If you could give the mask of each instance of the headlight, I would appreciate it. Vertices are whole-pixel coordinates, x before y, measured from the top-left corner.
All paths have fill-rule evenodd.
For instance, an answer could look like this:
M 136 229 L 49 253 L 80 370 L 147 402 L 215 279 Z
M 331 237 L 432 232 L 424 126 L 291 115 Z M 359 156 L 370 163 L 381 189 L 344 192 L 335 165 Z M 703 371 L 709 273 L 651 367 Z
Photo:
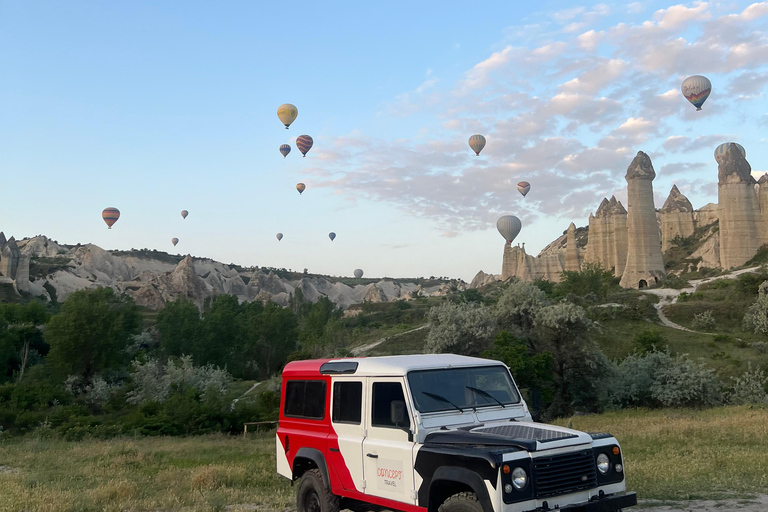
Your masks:
M 526 471 L 520 467 L 516 467 L 512 472 L 512 482 L 516 490 L 521 490 L 526 487 L 528 478 Z
M 609 459 L 607 455 L 602 453 L 597 456 L 597 467 L 601 474 L 607 474 L 610 468 L 610 464 Z

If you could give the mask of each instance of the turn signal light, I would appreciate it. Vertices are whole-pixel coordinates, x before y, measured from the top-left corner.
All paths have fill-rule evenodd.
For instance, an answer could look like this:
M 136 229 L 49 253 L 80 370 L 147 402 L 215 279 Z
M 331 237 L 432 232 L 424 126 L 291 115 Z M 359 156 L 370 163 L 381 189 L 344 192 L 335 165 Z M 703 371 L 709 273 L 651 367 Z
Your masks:
M 614 446 L 612 450 L 612 453 L 617 456 L 619 455 L 620 451 L 618 447 L 616 446 Z
M 502 470 L 504 474 L 509 474 L 511 470 L 509 466 L 505 464 L 505 465 L 502 466 Z

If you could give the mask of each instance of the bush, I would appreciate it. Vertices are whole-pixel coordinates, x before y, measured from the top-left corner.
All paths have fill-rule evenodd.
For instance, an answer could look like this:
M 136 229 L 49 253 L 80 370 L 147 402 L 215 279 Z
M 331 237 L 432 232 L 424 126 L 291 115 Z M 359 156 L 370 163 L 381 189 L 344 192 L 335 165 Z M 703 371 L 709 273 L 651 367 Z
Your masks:
M 743 319 L 743 325 L 745 329 L 752 331 L 756 334 L 768 335 L 768 280 L 759 286 L 759 291 L 757 300 L 748 310 Z
M 627 357 L 619 364 L 615 378 L 609 387 L 609 392 L 612 403 L 618 407 L 697 407 L 718 405 L 723 403 L 723 386 L 712 370 L 692 361 L 685 355 L 674 357 L 667 352 L 653 351 L 646 354 L 636 353 Z
M 661 333 L 661 332 L 655 329 L 645 328 L 634 336 L 634 344 L 637 351 L 642 354 L 664 349 L 668 345 L 668 341 Z
M 748 368 L 746 372 L 739 377 L 732 377 L 733 386 L 728 396 L 728 402 L 733 405 L 758 404 L 768 404 L 768 395 L 766 392 L 766 386 L 768 383 L 768 378 L 759 366 L 753 370 L 750 363 L 748 363 Z
M 533 327 L 536 316 L 541 309 L 550 304 L 545 293 L 533 284 L 517 280 L 510 283 L 504 290 L 497 302 L 494 312 L 502 329 L 523 334 L 528 333 Z
M 465 355 L 477 355 L 490 345 L 490 341 L 496 328 L 496 320 L 487 306 L 468 303 L 455 304 L 450 302 L 446 302 L 430 309 L 428 316 L 431 326 L 426 342 L 425 350 L 429 353 L 453 353 Z
M 164 366 L 155 359 L 149 359 L 145 362 L 133 361 L 134 370 L 131 375 L 135 389 L 127 393 L 127 402 L 133 404 L 140 404 L 150 401 L 162 403 L 168 399 L 175 388 L 188 387 L 200 394 L 203 400 L 209 393 L 224 394 L 227 390 L 232 380 L 231 376 L 225 369 L 221 369 L 212 365 L 194 366 L 191 356 L 183 356 L 176 362 L 171 360 Z
M 716 325 L 716 321 L 712 315 L 712 310 L 707 310 L 703 312 L 694 315 L 692 323 L 693 328 L 698 330 L 709 331 L 713 330 Z

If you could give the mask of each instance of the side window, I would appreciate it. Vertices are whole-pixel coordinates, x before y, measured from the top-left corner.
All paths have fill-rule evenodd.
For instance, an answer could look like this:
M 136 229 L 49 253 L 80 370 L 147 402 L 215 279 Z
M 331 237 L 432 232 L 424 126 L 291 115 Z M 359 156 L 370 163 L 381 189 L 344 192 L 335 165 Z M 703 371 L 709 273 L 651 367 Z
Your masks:
M 362 395 L 362 382 L 335 382 L 333 386 L 333 404 L 332 421 L 336 423 L 344 423 L 361 424 Z
M 312 419 L 323 419 L 325 410 L 326 386 L 325 381 L 313 380 L 303 381 L 295 380 L 286 382 L 286 395 L 284 409 L 285 416 Z
M 372 426 L 400 428 L 401 427 L 410 428 L 410 420 L 407 413 L 404 416 L 402 424 L 395 424 L 392 420 L 391 414 L 392 408 L 392 403 L 399 401 L 405 404 L 405 398 L 401 384 L 397 382 L 377 382 L 373 384 L 372 411 L 372 417 L 371 422 Z

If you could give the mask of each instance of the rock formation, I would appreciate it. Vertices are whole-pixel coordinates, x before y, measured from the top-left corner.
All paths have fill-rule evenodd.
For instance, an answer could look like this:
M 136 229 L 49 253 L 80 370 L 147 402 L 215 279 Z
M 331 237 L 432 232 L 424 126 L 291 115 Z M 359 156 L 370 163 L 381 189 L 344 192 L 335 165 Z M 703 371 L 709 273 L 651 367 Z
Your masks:
M 565 260 L 565 270 L 578 272 L 581 268 L 580 260 L 576 240 L 576 225 L 572 222 L 569 226 L 567 232 L 567 240 Z
M 690 202 L 679 190 L 674 184 L 669 195 L 660 212 L 660 219 L 662 239 L 662 253 L 666 252 L 672 245 L 671 241 L 678 236 L 685 238 L 693 235 L 695 227 L 693 208 Z
M 627 211 L 621 203 L 613 195 L 610 200 L 604 198 L 594 215 L 590 215 L 589 222 L 589 239 L 586 249 L 585 262 L 600 264 L 605 270 L 612 270 L 617 277 L 622 276 L 627 256 Z
M 10 284 L 14 295 L 20 292 L 30 292 L 29 272 L 30 260 L 29 256 L 21 253 L 17 242 L 13 236 L 7 240 L 3 232 L 0 232 L 0 278 L 5 283 Z
M 718 200 L 720 207 L 719 225 L 720 241 L 720 256 L 722 268 L 726 269 L 742 265 L 754 256 L 761 244 L 760 232 L 758 225 L 761 216 L 755 186 L 756 182 L 751 174 L 751 167 L 737 147 L 733 144 L 721 157 L 718 169 Z
M 627 258 L 620 285 L 626 288 L 643 287 L 661 282 L 666 276 L 661 249 L 661 243 L 653 198 L 653 189 L 652 182 L 656 175 L 649 157 L 643 152 L 639 151 L 627 170 L 625 177 L 628 185 L 628 211 L 627 224 L 628 246 Z

